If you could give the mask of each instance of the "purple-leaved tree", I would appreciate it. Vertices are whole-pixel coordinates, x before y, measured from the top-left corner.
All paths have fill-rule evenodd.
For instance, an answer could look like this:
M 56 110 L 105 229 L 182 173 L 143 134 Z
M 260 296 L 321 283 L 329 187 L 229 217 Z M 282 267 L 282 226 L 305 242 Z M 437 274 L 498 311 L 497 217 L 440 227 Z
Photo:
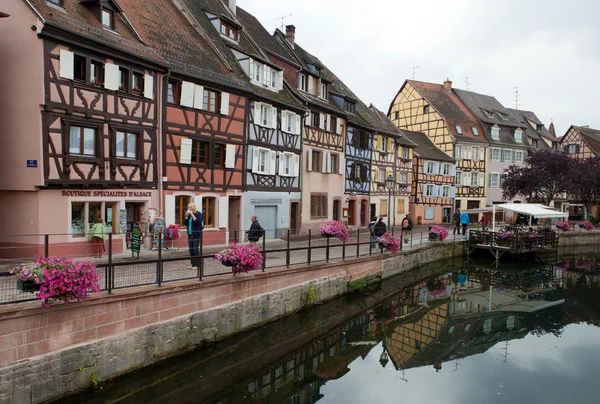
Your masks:
M 600 159 L 599 157 L 584 159 L 574 159 L 572 165 L 569 193 L 573 199 L 583 204 L 586 208 L 586 216 L 590 214 L 593 203 L 600 200 L 600 183 L 598 180 L 600 177 Z

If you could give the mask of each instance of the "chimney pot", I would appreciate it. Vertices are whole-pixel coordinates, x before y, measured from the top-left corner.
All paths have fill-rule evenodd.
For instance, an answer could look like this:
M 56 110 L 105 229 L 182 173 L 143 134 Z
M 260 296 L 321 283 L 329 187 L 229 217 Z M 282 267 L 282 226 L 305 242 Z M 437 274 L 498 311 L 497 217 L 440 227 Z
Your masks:
M 286 28 L 286 33 L 285 31 L 287 41 L 289 42 L 293 49 L 295 46 L 295 31 L 296 29 L 294 25 L 287 25 Z
M 445 80 L 443 84 L 446 91 L 451 92 L 452 92 L 452 81 L 448 79 Z

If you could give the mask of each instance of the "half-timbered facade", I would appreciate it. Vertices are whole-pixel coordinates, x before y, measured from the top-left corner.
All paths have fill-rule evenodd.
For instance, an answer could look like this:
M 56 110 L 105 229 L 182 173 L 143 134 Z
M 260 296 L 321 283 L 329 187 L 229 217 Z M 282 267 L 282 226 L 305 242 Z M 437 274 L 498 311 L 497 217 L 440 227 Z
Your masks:
M 245 122 L 248 102 L 246 85 L 232 74 L 200 35 L 174 4 L 153 0 L 142 3 L 132 0 L 122 0 L 121 5 L 146 43 L 159 50 L 169 65 L 169 74 L 161 80 L 162 120 L 162 163 L 161 172 L 164 202 L 164 213 L 166 224 L 183 224 L 187 205 L 193 202 L 204 215 L 204 244 L 222 244 L 229 240 L 242 240 L 242 188 L 244 171 L 245 139 Z M 160 28 L 166 20 L 174 30 L 166 32 Z M 160 9 L 161 13 L 149 13 L 148 9 Z M 176 48 L 168 45 L 175 42 L 179 43 Z
M 509 111 L 493 97 L 465 90 L 456 89 L 454 90 L 461 100 L 478 119 L 482 124 L 484 131 L 483 135 L 489 143 L 487 156 L 486 195 L 486 205 L 499 204 L 505 202 L 519 202 L 519 199 L 508 201 L 503 200 L 502 191 L 503 173 L 512 165 L 523 166 L 525 159 L 530 148 L 529 138 L 526 134 L 526 127 Z M 508 211 L 503 218 L 506 221 L 512 221 L 512 214 Z M 503 217 L 500 213 L 498 219 Z
M 197 1 L 193 0 L 180 0 L 177 6 L 192 25 L 215 52 L 221 63 L 245 84 L 248 94 L 245 111 L 245 144 L 242 186 L 244 194 L 242 205 L 242 222 L 249 226 L 249 216 L 256 215 L 268 238 L 279 237 L 289 229 L 294 231 L 298 221 L 290 220 L 294 208 L 298 213 L 301 198 L 300 182 L 301 129 L 305 109 L 284 84 L 284 69 L 271 61 L 269 57 L 261 48 L 253 28 L 258 24 L 255 18 L 237 6 L 235 1 L 224 3 L 218 0 Z
M 454 182 L 456 173 L 455 160 L 436 147 L 425 133 L 402 130 L 402 134 L 415 144 L 412 165 L 412 182 L 410 200 L 410 214 L 415 223 L 429 224 L 450 223 L 456 194 L 456 190 Z
M 394 125 L 384 113 L 378 110 L 371 104 L 370 109 L 373 115 L 372 121 L 376 127 L 371 165 L 372 181 L 370 193 L 370 216 L 390 217 L 390 225 L 399 225 L 402 219 L 409 211 L 409 198 L 411 194 L 412 166 L 413 149 L 415 144 L 403 135 L 401 131 Z M 391 188 L 388 187 L 393 184 Z
M 456 161 L 456 176 L 455 181 L 456 191 L 455 208 L 468 209 L 484 207 L 486 203 L 486 191 L 485 187 L 487 143 L 482 125 L 475 116 L 464 104 L 453 89 L 451 81 L 446 80 L 443 85 L 409 80 L 407 79 L 392 102 L 388 111 L 388 115 L 395 125 L 402 129 L 424 132 L 438 148 Z
M 593 129 L 586 126 L 579 126 L 571 125 L 565 134 L 560 140 L 560 145 L 565 152 L 574 158 L 581 159 L 585 159 L 600 156 L 600 130 Z
M 30 92 L 18 85 L 7 84 L 3 89 L 3 96 L 18 99 L 25 110 L 15 113 L 8 108 L 2 111 L 2 125 L 12 128 L 13 147 L 4 148 L 3 164 L 9 163 L 15 158 L 23 158 L 18 166 L 31 171 L 21 178 L 18 174 L 4 181 L 3 191 L 12 191 L 3 198 L 9 217 L 3 218 L 7 230 L 13 233 L 58 233 L 66 235 L 59 241 L 81 242 L 87 246 L 87 233 L 100 217 L 105 224 L 107 232 L 124 233 L 134 225 L 139 225 L 146 232 L 150 213 L 159 207 L 157 158 L 159 99 L 157 95 L 157 83 L 166 66 L 160 57 L 142 43 L 128 24 L 119 6 L 114 2 L 62 2 L 56 7 L 42 0 L 27 2 L 10 2 L 9 9 L 13 16 L 3 28 L 11 31 L 1 34 L 19 37 L 3 53 L 19 55 L 10 61 L 10 65 L 40 68 L 33 81 L 31 77 L 17 82 L 36 81 L 41 85 L 31 85 Z M 18 223 L 14 212 L 23 210 L 26 205 L 32 213 L 24 223 Z M 23 117 L 23 111 L 38 111 Z M 27 31 L 17 28 L 27 24 Z M 32 123 L 18 122 L 24 118 Z M 27 49 L 26 54 L 17 48 Z M 3 172 L 11 172 L 5 166 Z

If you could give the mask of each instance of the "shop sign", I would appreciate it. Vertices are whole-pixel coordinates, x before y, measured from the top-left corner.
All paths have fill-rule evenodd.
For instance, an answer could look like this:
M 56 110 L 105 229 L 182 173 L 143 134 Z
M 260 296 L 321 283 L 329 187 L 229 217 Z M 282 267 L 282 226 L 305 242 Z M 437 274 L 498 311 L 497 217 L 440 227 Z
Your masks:
M 151 197 L 152 193 L 148 191 L 102 191 L 80 190 L 62 190 L 62 196 L 73 197 L 121 197 L 125 198 L 130 197 Z
M 131 242 L 131 249 L 132 253 L 137 253 L 139 256 L 141 244 L 141 231 L 140 227 L 136 226 L 135 225 L 132 229 Z

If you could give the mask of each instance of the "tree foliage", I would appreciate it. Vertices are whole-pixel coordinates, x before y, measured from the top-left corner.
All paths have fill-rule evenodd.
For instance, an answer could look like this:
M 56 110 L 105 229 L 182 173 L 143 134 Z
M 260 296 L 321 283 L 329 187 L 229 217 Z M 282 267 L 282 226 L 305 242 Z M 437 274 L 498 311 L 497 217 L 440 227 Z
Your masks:
M 575 164 L 573 159 L 564 153 L 552 150 L 541 150 L 533 152 L 525 159 L 526 165 L 522 167 L 512 165 L 504 174 L 504 179 L 502 187 L 504 200 L 511 200 L 518 196 L 525 198 L 529 202 L 539 202 L 549 205 L 556 197 L 562 193 L 570 192 L 573 189 L 571 183 Z
M 600 175 L 600 159 L 599 157 L 584 159 L 577 159 L 573 161 L 572 165 L 569 194 L 577 201 L 585 205 L 588 214 L 590 213 L 592 204 L 600 199 Z

